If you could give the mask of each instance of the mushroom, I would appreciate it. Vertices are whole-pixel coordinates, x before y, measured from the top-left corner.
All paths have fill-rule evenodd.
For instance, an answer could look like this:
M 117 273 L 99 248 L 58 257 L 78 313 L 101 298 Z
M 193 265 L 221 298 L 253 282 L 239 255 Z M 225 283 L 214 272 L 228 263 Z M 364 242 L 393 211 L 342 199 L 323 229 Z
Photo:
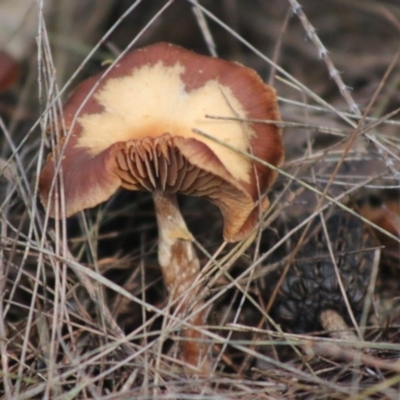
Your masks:
M 277 172 L 243 155 L 244 151 L 274 166 L 281 165 L 283 158 L 281 131 L 274 124 L 243 122 L 249 120 L 280 120 L 275 90 L 265 84 L 253 70 L 229 61 L 200 55 L 171 44 L 157 43 L 127 54 L 105 72 L 84 81 L 76 88 L 64 106 L 62 117 L 67 131 L 57 148 L 48 157 L 40 176 L 40 198 L 51 217 L 58 217 L 56 210 L 61 210 L 61 203 L 56 203 L 63 195 L 65 200 L 65 213 L 67 217 L 81 210 L 95 206 L 109 198 L 120 188 L 152 192 L 154 201 L 159 232 L 158 256 L 167 288 L 179 311 L 185 314 L 191 306 L 194 315 L 189 321 L 195 326 L 184 333 L 188 341 L 182 345 L 182 358 L 190 366 L 205 369 L 208 347 L 192 340 L 202 338 L 198 326 L 203 324 L 206 311 L 200 311 L 202 302 L 194 303 L 200 289 L 193 284 L 200 272 L 200 265 L 193 246 L 193 238 L 182 217 L 176 201 L 176 194 L 204 197 L 219 207 L 224 219 L 224 239 L 231 243 L 246 238 L 257 224 L 259 213 L 270 205 L 264 193 L 276 178 Z M 58 175 L 61 189 L 56 197 L 53 183 Z M 206 114 L 220 115 L 231 119 L 209 119 Z M 195 131 L 202 131 L 208 135 L 200 135 Z

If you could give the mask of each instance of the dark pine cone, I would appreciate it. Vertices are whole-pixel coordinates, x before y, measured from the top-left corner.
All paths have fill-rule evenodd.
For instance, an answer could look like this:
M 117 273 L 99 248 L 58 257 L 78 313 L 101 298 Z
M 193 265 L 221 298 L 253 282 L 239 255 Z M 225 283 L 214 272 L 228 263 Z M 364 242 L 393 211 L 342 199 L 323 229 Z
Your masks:
M 320 218 L 316 217 L 310 229 L 308 237 L 297 254 L 281 286 L 270 312 L 271 316 L 284 330 L 296 333 L 302 333 L 323 330 L 320 320 L 321 313 L 326 310 L 334 310 L 351 326 L 347 309 L 336 276 L 334 266 L 330 257 L 326 238 L 323 231 Z M 358 321 L 363 310 L 364 300 L 370 280 L 373 263 L 374 252 L 372 248 L 376 247 L 376 242 L 373 236 L 363 222 L 350 214 L 343 211 L 337 211 L 324 217 L 333 252 L 348 299 L 355 317 Z M 270 297 L 281 275 L 285 265 L 284 260 L 281 266 L 267 275 L 268 297 Z M 302 231 L 290 239 L 293 249 Z

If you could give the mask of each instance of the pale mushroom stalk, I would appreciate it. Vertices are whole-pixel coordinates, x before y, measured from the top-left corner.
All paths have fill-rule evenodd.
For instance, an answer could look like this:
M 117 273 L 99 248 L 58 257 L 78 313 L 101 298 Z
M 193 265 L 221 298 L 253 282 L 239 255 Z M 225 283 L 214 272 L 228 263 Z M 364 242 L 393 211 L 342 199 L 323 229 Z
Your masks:
M 179 209 L 175 194 L 155 190 L 153 194 L 159 234 L 158 257 L 165 283 L 170 294 L 171 300 L 180 315 L 192 311 L 194 315 L 188 322 L 194 326 L 199 326 L 203 324 L 205 319 L 205 314 L 204 310 L 197 312 L 195 311 L 202 305 L 202 301 L 195 301 L 200 289 L 195 282 L 200 272 L 200 264 L 193 245 L 193 237 L 189 231 Z M 201 343 L 202 334 L 197 329 L 186 328 L 183 335 L 188 339 L 195 339 L 195 341 L 184 341 L 181 348 L 183 359 L 187 364 L 200 367 L 206 373 L 208 346 Z

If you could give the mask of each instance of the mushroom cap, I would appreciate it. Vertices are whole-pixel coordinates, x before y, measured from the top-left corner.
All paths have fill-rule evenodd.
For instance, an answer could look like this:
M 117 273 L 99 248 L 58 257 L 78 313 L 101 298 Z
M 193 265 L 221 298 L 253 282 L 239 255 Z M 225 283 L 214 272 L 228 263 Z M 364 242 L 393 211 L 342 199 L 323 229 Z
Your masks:
M 227 241 L 236 241 L 246 237 L 256 223 L 259 210 L 268 207 L 268 200 L 259 201 L 260 197 L 276 178 L 276 172 L 225 146 L 223 142 L 242 152 L 247 152 L 277 167 L 283 162 L 283 147 L 280 129 L 271 124 L 246 122 L 241 119 L 280 120 L 275 90 L 264 83 L 255 71 L 233 62 L 201 55 L 167 43 L 157 43 L 126 54 L 113 67 L 82 82 L 72 93 L 63 108 L 63 118 L 66 134 L 56 150 L 49 155 L 40 176 L 40 198 L 51 216 L 55 217 L 56 202 L 52 193 L 53 181 L 58 175 L 65 200 L 65 215 L 69 216 L 83 209 L 93 207 L 111 197 L 118 188 L 154 191 L 158 190 L 196 196 L 204 196 L 219 207 L 224 217 L 224 236 Z M 206 114 L 238 118 L 242 120 L 209 119 Z M 194 128 L 216 138 L 216 141 L 194 132 Z

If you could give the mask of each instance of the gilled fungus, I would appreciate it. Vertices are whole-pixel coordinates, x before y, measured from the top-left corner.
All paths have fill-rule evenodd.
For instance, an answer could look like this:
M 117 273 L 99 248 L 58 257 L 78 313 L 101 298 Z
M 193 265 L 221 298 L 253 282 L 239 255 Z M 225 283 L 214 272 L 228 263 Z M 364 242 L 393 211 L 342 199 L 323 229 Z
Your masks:
M 71 95 L 63 108 L 63 119 L 66 129 L 65 136 L 47 160 L 40 177 L 40 197 L 51 217 L 60 217 L 61 204 L 57 199 L 64 195 L 66 217 L 86 208 L 93 207 L 106 200 L 120 188 L 149 191 L 153 194 L 159 231 L 159 259 L 165 282 L 173 299 L 181 299 L 179 308 L 185 313 L 190 306 L 194 316 L 190 321 L 194 328 L 184 329 L 186 338 L 202 338 L 197 326 L 201 325 L 205 314 L 200 301 L 195 301 L 198 290 L 193 283 L 201 270 L 190 234 L 177 206 L 176 194 L 202 196 L 218 206 L 224 218 L 224 238 L 231 243 L 245 238 L 256 225 L 259 213 L 269 205 L 264 193 L 276 178 L 276 172 L 239 152 L 245 152 L 277 167 L 283 161 L 283 149 L 280 130 L 272 124 L 249 122 L 245 120 L 280 120 L 275 91 L 263 82 L 256 72 L 233 62 L 200 55 L 171 44 L 159 43 L 126 54 L 112 68 L 81 83 Z M 182 347 L 183 361 L 204 370 L 207 356 L 207 347 L 188 340 Z M 207 113 L 232 118 L 228 120 L 207 118 Z M 59 187 L 59 196 L 55 196 L 55 187 Z M 209 137 L 195 133 L 199 131 L 206 133 Z M 53 185 L 57 177 L 59 185 Z

